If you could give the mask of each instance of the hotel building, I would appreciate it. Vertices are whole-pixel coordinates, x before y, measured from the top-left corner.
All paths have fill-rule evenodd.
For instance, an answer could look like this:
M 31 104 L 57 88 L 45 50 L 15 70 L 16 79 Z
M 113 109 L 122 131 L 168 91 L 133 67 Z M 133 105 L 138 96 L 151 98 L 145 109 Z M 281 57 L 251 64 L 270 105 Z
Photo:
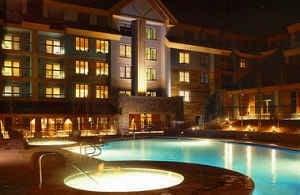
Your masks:
M 233 120 L 248 119 L 268 119 L 272 117 L 297 118 L 300 111 L 299 92 L 300 86 L 297 71 L 297 58 L 299 54 L 297 34 L 300 30 L 300 24 L 290 25 L 286 32 L 266 37 L 247 36 L 191 24 L 185 21 L 180 21 L 161 0 L 112 0 L 108 1 L 94 0 L 87 1 L 67 0 L 6 0 L 2 6 L 2 28 L 0 92 L 0 127 L 3 135 L 12 130 L 21 130 L 26 137 L 39 136 L 68 136 L 73 130 L 80 130 L 82 135 L 114 134 L 123 134 L 134 131 L 167 129 L 182 121 L 192 126 L 219 117 L 228 117 Z

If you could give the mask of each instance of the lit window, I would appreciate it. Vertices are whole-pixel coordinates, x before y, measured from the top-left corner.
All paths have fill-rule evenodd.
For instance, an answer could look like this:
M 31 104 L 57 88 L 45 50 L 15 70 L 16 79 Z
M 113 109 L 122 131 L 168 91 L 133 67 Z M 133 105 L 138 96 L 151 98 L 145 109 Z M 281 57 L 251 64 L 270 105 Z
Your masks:
M 18 35 L 8 34 L 3 36 L 5 37 L 4 38 L 2 44 L 2 49 L 20 50 L 20 36 Z
M 152 125 L 152 114 L 146 113 L 142 114 L 141 113 L 140 119 L 141 117 L 141 126 L 142 130 L 144 128 L 151 127 Z
M 62 88 L 56 87 L 46 87 L 45 94 L 46 97 L 49 98 L 64 98 L 64 95 L 61 89 Z
M 200 83 L 205 84 L 209 83 L 208 82 L 208 74 L 205 72 L 201 72 L 200 77 Z
M 60 40 L 46 40 L 46 53 L 60 55 L 60 54 L 64 54 L 64 50 L 61 46 L 61 44 Z
M 179 52 L 179 63 L 184 64 L 189 64 L 190 60 L 190 58 L 189 53 L 185 52 Z
M 120 90 L 119 93 L 121 96 L 131 96 L 131 91 L 129 90 Z
M 147 91 L 146 94 L 146 96 L 149 96 L 156 97 L 157 95 L 156 91 Z
M 78 37 L 76 37 L 76 44 L 75 42 L 76 46 L 76 51 L 88 51 L 88 38 Z
M 190 92 L 188 91 L 180 90 L 179 92 L 179 96 L 182 96 L 185 103 L 186 102 L 190 102 Z
M 120 44 L 120 57 L 132 58 L 131 57 L 131 46 L 129 45 L 124 44 Z
M 157 49 L 155 48 L 146 48 L 145 57 L 146 60 L 153 60 L 153 61 L 157 60 Z
M 152 81 L 157 79 L 156 76 L 156 70 L 152 68 L 147 68 L 146 71 L 146 75 L 147 81 Z
M 48 79 L 64 79 L 65 75 L 61 65 L 56 63 L 54 64 L 46 64 L 46 73 L 45 77 Z
M 5 60 L 4 62 L 4 66 L 2 68 L 2 75 L 5 76 L 12 76 L 19 77 L 21 75 L 20 70 L 20 65 L 19 61 Z
M 96 86 L 96 98 L 105 99 L 109 98 L 108 97 L 108 86 Z
M 81 74 L 88 75 L 88 61 L 84 61 L 76 60 L 76 64 L 75 73 L 77 74 Z
M 153 27 L 147 27 L 146 30 L 146 38 L 149 40 L 156 40 L 157 39 L 156 34 L 156 29 Z
M 96 76 L 104 75 L 108 75 L 108 64 L 103 62 L 96 62 Z
M 131 66 L 121 66 L 120 69 L 120 78 L 123 79 L 130 79 L 131 77 Z
M 20 95 L 20 87 L 18 86 L 14 86 L 8 85 L 10 86 L 4 86 L 3 96 L 10 96 L 19 97 Z
M 109 53 L 109 42 L 104 40 L 96 40 L 96 50 L 97 54 L 99 52 L 105 54 Z
M 88 85 L 86 84 L 76 84 L 75 87 L 75 97 L 78 98 L 84 98 L 88 97 Z
M 179 72 L 179 81 L 182 82 L 190 82 L 189 72 Z
M 247 64 L 245 59 L 241 59 L 240 62 L 240 68 L 244 68 L 243 69 L 247 67 Z

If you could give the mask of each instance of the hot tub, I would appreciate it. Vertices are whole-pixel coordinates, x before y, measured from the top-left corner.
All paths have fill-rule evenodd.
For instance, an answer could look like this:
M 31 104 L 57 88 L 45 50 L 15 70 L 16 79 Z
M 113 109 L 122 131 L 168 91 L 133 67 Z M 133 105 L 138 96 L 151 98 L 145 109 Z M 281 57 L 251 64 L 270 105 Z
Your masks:
M 146 191 L 162 189 L 167 188 L 178 185 L 183 182 L 184 178 L 183 176 L 177 173 L 173 172 L 156 169 L 140 168 L 105 168 L 104 170 L 98 171 L 83 173 L 72 175 L 68 177 L 64 180 L 65 185 L 77 189 L 86 191 L 101 192 L 131 192 Z
M 76 144 L 77 142 L 69 140 L 48 140 L 44 139 L 46 140 L 30 140 L 28 141 L 28 145 L 33 146 L 62 146 Z

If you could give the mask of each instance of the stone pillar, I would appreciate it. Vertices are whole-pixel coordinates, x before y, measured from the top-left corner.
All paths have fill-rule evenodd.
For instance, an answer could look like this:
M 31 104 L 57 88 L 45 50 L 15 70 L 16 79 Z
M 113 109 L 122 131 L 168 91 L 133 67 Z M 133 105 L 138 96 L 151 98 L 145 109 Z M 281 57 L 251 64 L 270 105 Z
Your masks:
M 35 30 L 34 30 L 31 35 L 32 49 L 31 68 L 32 68 L 31 85 L 32 100 L 37 100 L 39 96 L 39 60 L 38 56 L 39 50 L 39 41 L 38 32 Z
M 6 117 L 4 120 L 4 124 L 5 132 L 6 130 L 9 134 L 12 130 L 12 117 Z
M 239 94 L 233 94 L 233 115 L 234 119 L 238 119 L 239 115 Z
M 133 46 L 132 50 L 133 56 L 132 54 L 133 76 L 132 83 L 133 95 L 139 95 L 144 94 L 147 90 L 146 72 L 145 69 L 145 20 L 143 19 L 138 19 L 134 21 L 133 21 L 132 25 L 134 34 L 133 35 L 133 40 L 132 44 Z
M 209 54 L 209 68 L 208 72 L 209 84 L 209 91 L 210 95 L 214 94 L 216 89 L 215 76 L 215 58 L 214 54 Z
M 274 116 L 277 118 L 279 118 L 280 114 L 279 101 L 279 91 L 277 90 L 275 90 L 273 96 L 274 94 Z
M 35 135 L 34 136 L 39 138 L 42 137 L 41 129 L 42 131 L 41 122 L 41 117 L 36 117 L 35 120 Z

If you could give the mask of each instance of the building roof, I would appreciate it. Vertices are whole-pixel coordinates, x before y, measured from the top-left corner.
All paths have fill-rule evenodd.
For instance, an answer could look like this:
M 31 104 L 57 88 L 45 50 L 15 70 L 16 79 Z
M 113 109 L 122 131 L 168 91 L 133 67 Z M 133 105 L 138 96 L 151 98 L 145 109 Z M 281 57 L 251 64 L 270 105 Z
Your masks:
M 56 1 L 65 3 L 76 4 L 81 6 L 85 6 L 95 8 L 104 9 L 108 9 L 112 8 L 115 4 L 121 1 L 122 0 L 54 0 Z

